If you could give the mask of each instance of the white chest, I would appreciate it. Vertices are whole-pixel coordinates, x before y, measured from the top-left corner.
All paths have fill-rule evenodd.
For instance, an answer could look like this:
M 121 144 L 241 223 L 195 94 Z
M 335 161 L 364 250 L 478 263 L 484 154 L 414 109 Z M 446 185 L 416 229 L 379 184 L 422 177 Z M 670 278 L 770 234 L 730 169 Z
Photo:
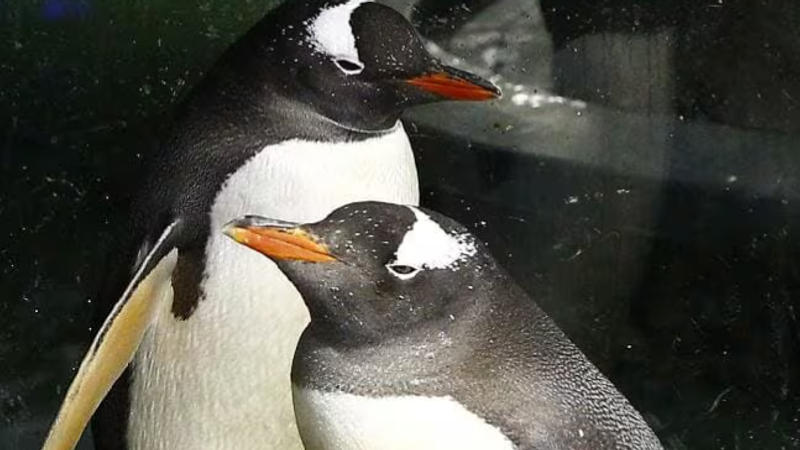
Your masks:
M 129 433 L 132 449 L 300 449 L 293 412 L 289 376 L 294 347 L 309 318 L 300 295 L 270 260 L 228 239 L 218 230 L 231 219 L 247 214 L 304 222 L 320 220 L 337 207 L 354 201 L 375 200 L 417 205 L 419 199 L 417 174 L 408 139 L 401 125 L 391 133 L 357 143 L 328 144 L 291 141 L 267 147 L 227 179 L 210 210 L 211 233 L 206 250 L 206 269 L 202 289 L 204 296 L 189 320 L 176 321 L 166 305 L 144 340 L 134 362 Z
M 408 449 L 429 450 L 472 450 L 514 450 L 514 445 L 502 432 L 449 397 L 415 397 L 411 396 L 371 398 L 342 393 L 329 393 L 303 389 L 293 385 L 295 408 L 299 428 L 307 450 L 403 450 Z

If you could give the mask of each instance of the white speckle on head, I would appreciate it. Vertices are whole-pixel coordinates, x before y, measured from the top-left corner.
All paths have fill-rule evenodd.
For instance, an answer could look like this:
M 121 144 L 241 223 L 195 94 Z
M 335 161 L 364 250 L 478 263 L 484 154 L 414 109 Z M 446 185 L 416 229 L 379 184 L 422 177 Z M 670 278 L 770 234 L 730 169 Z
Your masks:
M 475 254 L 477 250 L 474 241 L 469 234 L 450 234 L 443 229 L 426 214 L 414 207 L 409 207 L 416 217 L 416 221 L 410 230 L 406 233 L 397 250 L 395 259 L 389 265 L 403 265 L 423 269 L 438 269 L 454 267 L 457 263 Z
M 364 65 L 359 56 L 355 43 L 355 38 L 350 23 L 351 15 L 356 8 L 369 0 L 351 0 L 346 3 L 323 9 L 320 14 L 310 20 L 308 27 L 312 44 L 316 50 L 328 55 L 334 60 L 346 60 L 359 68 L 353 69 L 337 64 L 340 70 L 348 74 L 360 73 L 364 69 Z

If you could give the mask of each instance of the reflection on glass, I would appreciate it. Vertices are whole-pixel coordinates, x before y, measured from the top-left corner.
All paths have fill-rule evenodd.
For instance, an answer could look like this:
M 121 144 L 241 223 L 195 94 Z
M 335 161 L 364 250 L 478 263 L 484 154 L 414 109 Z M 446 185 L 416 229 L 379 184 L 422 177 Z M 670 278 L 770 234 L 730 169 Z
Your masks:
M 473 0 L 460 2 L 396 0 L 388 2 L 412 20 L 437 58 L 492 79 L 506 94 L 490 105 L 431 105 L 408 112 L 405 123 L 418 159 L 423 204 L 458 219 L 489 244 L 498 260 L 644 415 L 667 448 L 790 448 L 800 443 L 800 325 L 797 318 L 797 267 L 798 133 L 800 89 L 796 7 L 786 0 L 760 4 L 740 0 L 681 2 Z M 37 448 L 101 316 L 94 308 L 106 268 L 115 264 L 116 232 L 125 222 L 146 158 L 175 105 L 224 49 L 272 7 L 274 2 L 173 1 L 131 2 L 80 0 L 8 1 L 0 5 L 0 163 L 2 167 L 0 206 L 0 442 L 22 449 Z M 79 448 L 93 448 L 87 435 Z

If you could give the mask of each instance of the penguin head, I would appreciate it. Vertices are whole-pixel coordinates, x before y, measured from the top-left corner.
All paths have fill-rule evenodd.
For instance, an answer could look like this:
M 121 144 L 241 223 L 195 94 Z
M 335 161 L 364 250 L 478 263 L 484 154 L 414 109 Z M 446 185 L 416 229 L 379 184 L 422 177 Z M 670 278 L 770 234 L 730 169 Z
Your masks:
M 415 207 L 375 202 L 361 202 L 347 205 L 336 210 L 321 222 L 301 225 L 252 216 L 234 220 L 226 226 L 225 233 L 237 241 L 273 259 L 298 289 L 309 308 L 313 324 L 331 339 L 343 342 L 373 341 L 410 332 L 422 322 L 449 320 L 482 291 L 503 279 L 495 263 L 484 246 L 460 224 L 440 214 Z
M 495 85 L 477 76 L 444 65 L 431 55 L 412 26 L 401 14 L 386 6 L 366 0 L 298 0 L 285 2 L 250 32 L 248 58 L 252 58 L 253 48 L 257 50 L 256 64 L 266 77 L 329 119 L 357 129 L 378 130 L 392 127 L 406 107 L 443 100 L 486 100 L 502 95 Z

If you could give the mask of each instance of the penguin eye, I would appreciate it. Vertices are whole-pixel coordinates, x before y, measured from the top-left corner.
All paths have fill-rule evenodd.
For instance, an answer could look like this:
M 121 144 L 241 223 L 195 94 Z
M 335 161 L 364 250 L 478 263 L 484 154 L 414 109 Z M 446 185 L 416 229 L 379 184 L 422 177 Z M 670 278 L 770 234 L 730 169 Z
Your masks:
M 389 271 L 396 277 L 404 280 L 412 278 L 419 272 L 419 268 L 407 265 L 397 264 L 390 264 L 386 266 Z
M 362 63 L 346 59 L 340 59 L 342 58 L 334 60 L 334 62 L 341 71 L 348 75 L 358 74 L 363 71 L 364 67 Z

